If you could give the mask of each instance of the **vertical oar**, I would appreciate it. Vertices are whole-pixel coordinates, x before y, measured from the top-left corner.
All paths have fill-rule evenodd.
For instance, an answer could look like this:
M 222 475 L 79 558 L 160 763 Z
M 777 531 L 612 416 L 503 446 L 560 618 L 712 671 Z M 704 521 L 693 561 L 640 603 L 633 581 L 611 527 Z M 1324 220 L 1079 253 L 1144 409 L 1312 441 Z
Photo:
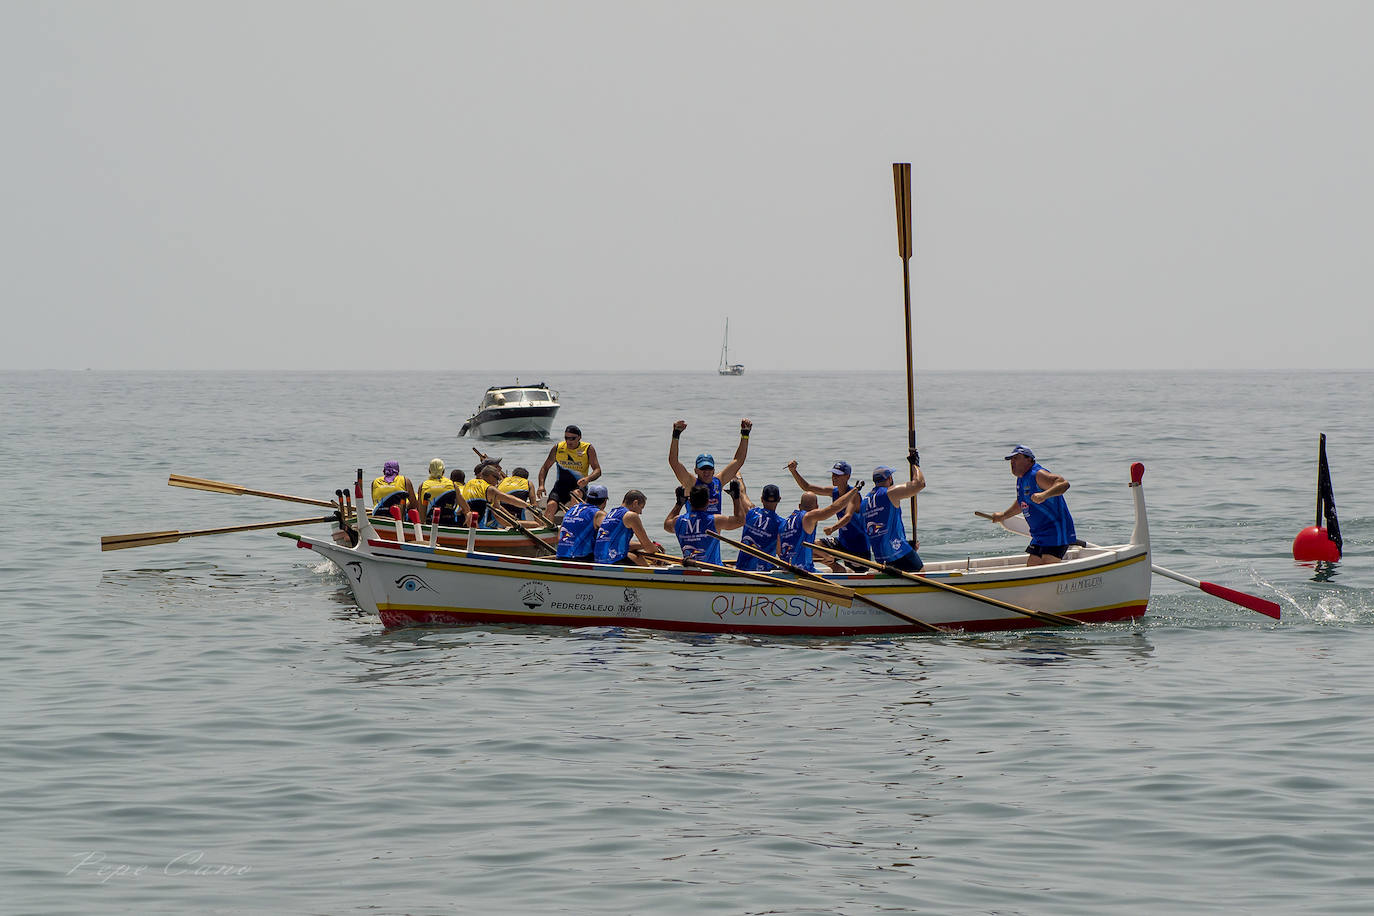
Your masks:
M 916 449 L 915 415 L 915 399 L 912 348 L 913 330 L 912 325 L 909 262 L 912 255 L 911 224 L 912 220 L 911 181 L 911 163 L 893 163 L 893 170 L 899 254 L 903 267 L 907 397 L 908 407 L 908 437 L 909 455 Z M 917 500 L 913 494 L 911 501 L 912 539 L 917 541 Z M 916 469 L 908 464 L 910 479 L 914 479 Z

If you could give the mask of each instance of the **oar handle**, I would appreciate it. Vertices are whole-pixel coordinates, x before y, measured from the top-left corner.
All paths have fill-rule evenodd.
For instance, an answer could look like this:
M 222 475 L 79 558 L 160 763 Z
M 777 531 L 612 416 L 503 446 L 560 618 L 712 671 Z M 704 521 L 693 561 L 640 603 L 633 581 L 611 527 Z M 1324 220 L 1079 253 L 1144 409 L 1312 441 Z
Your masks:
M 488 507 L 497 517 L 513 528 L 517 530 L 539 547 L 551 555 L 556 555 L 557 551 L 528 529 L 519 524 L 518 520 L 498 506 L 495 501 L 490 501 Z

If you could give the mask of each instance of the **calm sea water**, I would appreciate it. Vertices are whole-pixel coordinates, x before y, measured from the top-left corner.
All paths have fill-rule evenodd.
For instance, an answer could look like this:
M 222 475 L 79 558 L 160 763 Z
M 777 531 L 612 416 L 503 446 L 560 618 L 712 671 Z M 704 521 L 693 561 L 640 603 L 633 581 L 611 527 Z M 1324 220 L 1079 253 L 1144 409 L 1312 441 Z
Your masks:
M 578 422 L 601 454 L 610 490 L 646 489 L 651 516 L 668 510 L 673 484 L 665 463 L 671 420 L 685 417 L 684 453 L 732 454 L 739 416 L 756 421 L 745 478 L 797 494 L 782 466 L 793 456 L 814 481 L 840 456 L 860 470 L 903 459 L 906 409 L 900 373 L 560 374 L 468 374 L 0 373 L 1 451 L 20 510 L 0 536 L 4 745 L 0 745 L 0 911 L 18 913 L 838 913 L 1367 912 L 1374 897 L 1374 597 L 1367 473 L 1374 374 L 932 374 L 918 376 L 918 437 L 930 488 L 921 498 L 922 553 L 929 559 L 1018 550 L 1024 545 L 971 514 L 1011 503 L 1006 447 L 1022 441 L 1073 484 L 1068 498 L 1084 537 L 1106 543 L 1129 534 L 1128 464 L 1143 460 L 1158 564 L 1279 600 L 1280 624 L 1158 577 L 1148 617 L 1137 624 L 962 638 L 774 639 L 508 627 L 388 631 L 354 607 L 341 577 L 317 556 L 263 531 L 101 554 L 100 534 L 205 527 L 311 516 L 309 507 L 166 487 L 171 472 L 320 498 L 391 457 L 419 478 L 431 456 L 471 467 L 470 442 L 453 436 L 488 383 L 545 380 L 564 394 L 560 422 Z M 1324 573 L 1291 561 L 1291 537 L 1314 518 L 1316 437 L 1326 431 L 1348 556 Z M 548 445 L 486 443 L 486 450 L 536 471 Z

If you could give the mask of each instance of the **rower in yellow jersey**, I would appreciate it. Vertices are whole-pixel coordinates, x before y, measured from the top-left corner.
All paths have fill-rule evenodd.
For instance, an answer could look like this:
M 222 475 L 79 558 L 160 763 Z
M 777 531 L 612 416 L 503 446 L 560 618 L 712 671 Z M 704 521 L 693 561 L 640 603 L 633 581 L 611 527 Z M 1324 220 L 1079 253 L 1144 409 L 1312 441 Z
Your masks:
M 389 515 L 390 506 L 399 505 L 403 512 L 410 506 L 417 504 L 416 494 L 410 481 L 399 472 L 399 461 L 389 460 L 384 463 L 382 476 L 374 479 L 371 486 L 371 496 L 374 507 L 373 515 Z

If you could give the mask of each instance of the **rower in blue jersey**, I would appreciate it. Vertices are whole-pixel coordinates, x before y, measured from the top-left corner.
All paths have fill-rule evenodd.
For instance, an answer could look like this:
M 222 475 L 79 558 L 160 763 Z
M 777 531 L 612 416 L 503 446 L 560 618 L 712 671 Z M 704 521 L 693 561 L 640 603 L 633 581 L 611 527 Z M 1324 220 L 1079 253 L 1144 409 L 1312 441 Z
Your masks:
M 608 489 L 602 484 L 588 484 L 586 501 L 571 506 L 562 518 L 557 546 L 556 558 L 584 562 L 594 562 L 596 535 L 606 514 L 604 509 L 608 499 Z
M 753 506 L 746 489 L 741 481 L 741 501 L 745 514 L 745 521 L 740 538 L 741 542 L 776 557 L 779 549 L 779 536 L 784 519 L 775 511 L 781 498 L 779 487 L 771 484 L 764 486 L 761 493 L 762 506 Z M 739 570 L 768 572 L 775 570 L 776 566 L 745 551 L 740 551 L 735 565 Z
M 855 499 L 850 512 L 842 512 L 836 523 L 825 528 L 823 533 L 830 536 L 822 538 L 818 543 L 866 560 L 871 556 L 862 518 L 859 514 L 860 503 Z M 833 502 L 846 496 L 853 488 L 850 483 L 852 467 L 848 461 L 838 459 L 833 465 L 830 472 L 832 478 L 830 487 L 812 484 L 800 475 L 795 459 L 786 465 L 802 491 L 822 496 L 829 494 Z M 842 572 L 847 568 L 856 572 L 866 571 L 867 567 L 854 563 L 848 563 L 827 557 L 823 560 L 836 572 Z
M 1018 513 L 1023 514 L 1030 530 L 1031 541 L 1026 550 L 1028 567 L 1059 562 L 1077 539 L 1072 516 L 1062 495 L 1071 486 L 1066 479 L 1047 470 L 1037 462 L 1033 452 L 1023 445 L 1018 445 L 1003 459 L 1010 462 L 1010 470 L 1016 478 L 1017 499 L 1007 510 L 986 516 L 997 522 Z
M 824 507 L 820 507 L 817 495 L 807 492 L 802 494 L 797 509 L 792 512 L 785 521 L 780 536 L 780 557 L 786 562 L 809 572 L 816 572 L 813 562 L 812 544 L 816 541 L 816 528 L 820 522 L 843 512 L 853 512 L 860 501 L 860 490 L 852 487 L 848 493 Z
M 689 472 L 679 459 L 679 438 L 687 425 L 685 420 L 678 419 L 673 425 L 668 459 L 670 467 L 681 486 L 688 490 L 698 485 L 707 487 L 709 500 L 707 511 L 716 514 L 721 512 L 722 505 L 721 494 L 723 486 L 736 479 L 747 456 L 749 438 L 753 423 L 745 417 L 740 422 L 740 440 L 732 460 L 716 475 L 715 458 L 709 453 L 699 454 L 694 463 L 695 472 Z
M 706 486 L 694 486 L 688 495 L 678 487 L 676 501 L 664 521 L 663 530 L 676 535 L 684 558 L 719 565 L 721 560 L 720 542 L 707 533 L 740 528 L 744 523 L 743 507 L 740 498 L 741 486 L 734 480 L 728 489 L 734 508 L 734 514 L 728 516 L 713 513 L 708 510 L 709 496 Z M 690 503 L 690 510 L 683 514 L 684 502 Z
M 658 553 L 662 547 L 648 537 L 643 525 L 641 514 L 647 502 L 645 495 L 639 490 L 632 489 L 627 491 L 620 506 L 606 514 L 597 530 L 594 551 L 595 563 L 634 565 L 648 565 L 637 556 L 641 553 Z
M 870 549 L 875 561 L 902 571 L 919 572 L 923 565 L 921 558 L 907 538 L 901 511 L 902 503 L 925 487 L 925 481 L 913 449 L 911 461 L 913 480 L 894 485 L 892 468 L 885 466 L 876 467 L 872 476 L 874 491 L 863 498 L 860 513 L 863 519 Z

